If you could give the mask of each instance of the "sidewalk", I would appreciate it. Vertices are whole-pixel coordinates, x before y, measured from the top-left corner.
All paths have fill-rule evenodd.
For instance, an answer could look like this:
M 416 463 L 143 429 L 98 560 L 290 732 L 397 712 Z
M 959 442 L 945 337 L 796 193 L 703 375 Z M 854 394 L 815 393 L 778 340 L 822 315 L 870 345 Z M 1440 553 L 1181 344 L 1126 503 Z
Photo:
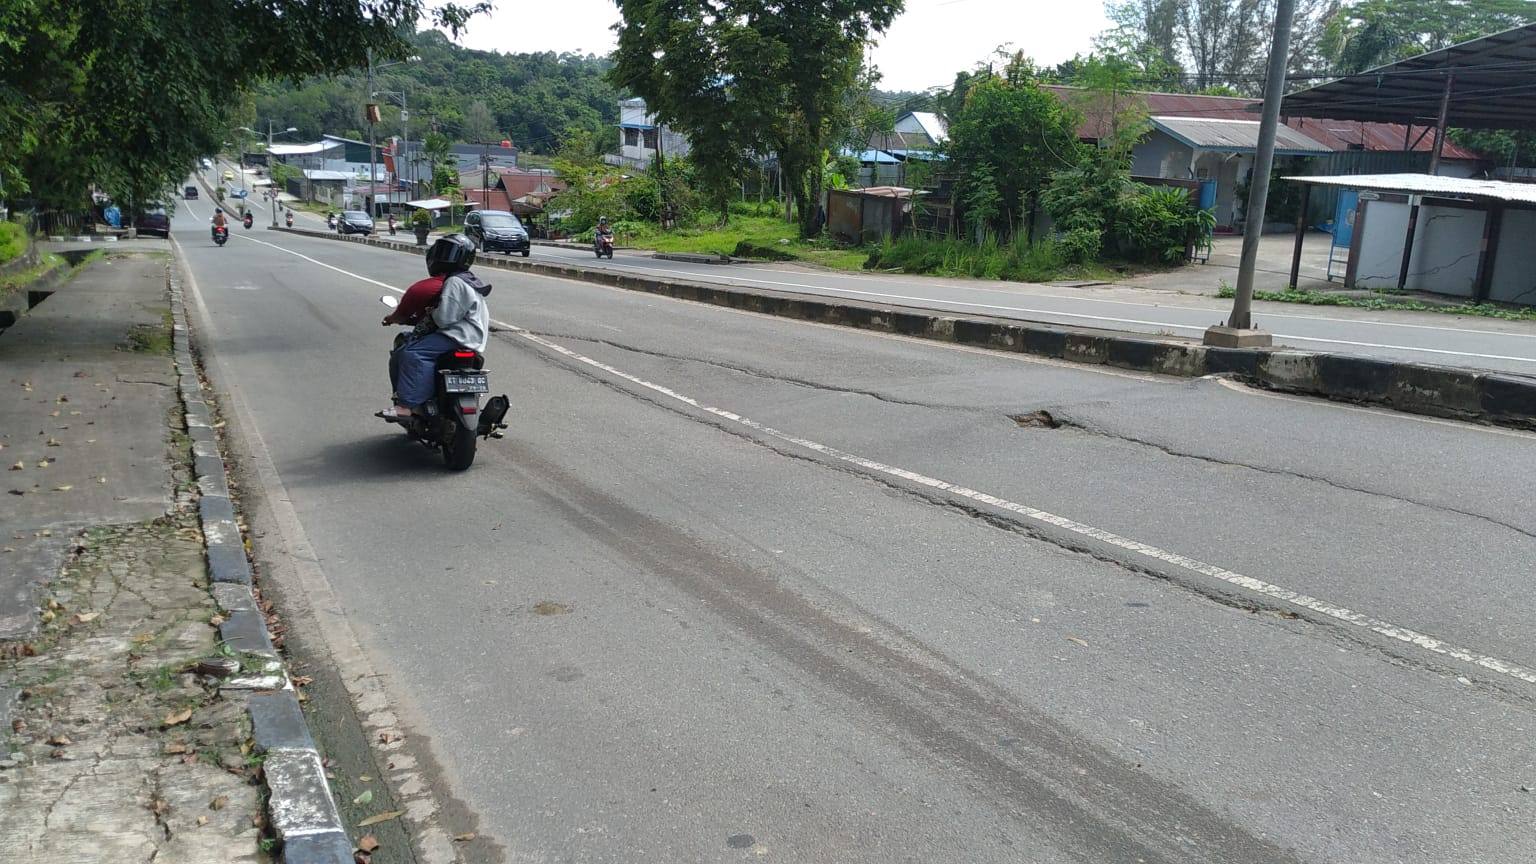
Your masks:
M 165 256 L 139 253 L 91 264 L 0 336 L 0 459 L 8 469 L 0 502 L 0 775 L 0 860 L 41 864 L 84 861 L 259 862 L 268 860 L 260 780 L 262 760 L 253 753 L 245 705 L 222 695 L 209 671 L 226 674 L 245 659 L 220 650 L 216 628 L 223 616 L 211 597 L 192 464 L 177 387 Z

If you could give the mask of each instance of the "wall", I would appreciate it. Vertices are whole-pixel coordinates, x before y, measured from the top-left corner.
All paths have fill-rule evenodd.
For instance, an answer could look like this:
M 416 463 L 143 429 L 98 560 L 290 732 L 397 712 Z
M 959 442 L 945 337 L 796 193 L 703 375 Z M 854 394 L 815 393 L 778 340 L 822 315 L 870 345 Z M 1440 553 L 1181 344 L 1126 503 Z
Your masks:
M 1132 149 L 1132 174 L 1141 176 L 1172 177 L 1186 179 L 1190 178 L 1191 149 L 1161 131 L 1154 130 Z
M 1489 299 L 1493 301 L 1536 305 L 1536 246 L 1527 241 L 1536 234 L 1536 210 L 1508 209 L 1505 213 L 1500 235 L 1497 258 L 1494 265 Z
M 1485 213 L 1479 210 L 1425 204 L 1420 210 L 1409 274 L 1405 286 L 1408 290 L 1467 297 L 1473 296 Z M 1355 287 L 1364 289 L 1391 290 L 1396 288 L 1410 207 L 1407 201 L 1364 200 L 1365 227 L 1361 237 Z

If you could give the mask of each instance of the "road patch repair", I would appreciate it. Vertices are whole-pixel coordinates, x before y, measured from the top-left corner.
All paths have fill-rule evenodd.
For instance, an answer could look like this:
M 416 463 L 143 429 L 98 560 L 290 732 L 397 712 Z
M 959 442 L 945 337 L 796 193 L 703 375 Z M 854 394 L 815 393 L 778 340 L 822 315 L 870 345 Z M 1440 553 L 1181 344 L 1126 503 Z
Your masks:
M 1182 377 L 1223 377 L 1264 388 L 1354 403 L 1379 405 L 1404 412 L 1536 430 L 1536 378 L 1522 375 L 1282 348 L 1215 348 L 1192 340 L 993 317 L 965 317 L 913 307 L 868 304 L 807 294 L 654 277 L 611 270 L 485 255 L 476 263 L 480 266 L 565 278 L 757 313 L 1083 363 Z M 423 247 L 394 240 L 275 227 L 271 230 L 419 254 Z
M 253 592 L 243 536 L 232 502 L 210 407 L 191 350 L 178 281 L 164 255 L 130 254 L 92 262 L 0 337 L 0 358 L 12 396 L 0 403 L 0 436 L 7 491 L 0 504 L 0 774 L 0 860 L 44 864 L 85 860 L 240 862 L 352 862 L 354 853 L 326 784 L 322 763 L 304 725 L 297 694 L 280 661 L 260 596 Z

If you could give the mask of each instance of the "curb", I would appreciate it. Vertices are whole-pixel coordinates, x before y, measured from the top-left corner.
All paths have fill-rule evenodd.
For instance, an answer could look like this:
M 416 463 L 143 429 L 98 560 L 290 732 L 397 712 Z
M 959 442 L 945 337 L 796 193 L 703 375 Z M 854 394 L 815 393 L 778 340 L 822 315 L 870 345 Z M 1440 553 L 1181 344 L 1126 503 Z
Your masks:
M 307 727 L 298 698 L 269 634 L 263 614 L 252 591 L 252 575 L 230 493 L 228 479 L 211 412 L 193 353 L 178 261 L 167 267 L 173 322 L 173 352 L 188 433 L 193 442 L 194 468 L 200 493 L 199 512 L 210 576 L 210 592 L 227 619 L 219 626 L 219 641 L 244 654 L 259 657 L 264 661 L 260 674 L 226 679 L 220 688 L 244 699 L 251 720 L 257 751 L 265 756 L 263 775 L 268 788 L 267 804 L 269 821 L 282 844 L 281 860 L 287 864 L 352 864 L 353 847 L 327 783 L 321 756 Z
M 1352 355 L 1311 352 L 1284 348 L 1236 349 L 1209 347 L 1196 341 L 1024 320 L 970 317 L 912 307 L 874 305 L 831 297 L 657 278 L 637 273 L 483 255 L 476 265 L 507 270 L 519 270 L 775 316 L 1091 364 L 1183 377 L 1223 376 L 1263 388 L 1354 403 L 1374 404 L 1409 413 L 1536 430 L 1536 378 L 1510 373 L 1489 372 Z M 270 230 L 420 253 L 420 247 L 399 242 L 278 227 Z

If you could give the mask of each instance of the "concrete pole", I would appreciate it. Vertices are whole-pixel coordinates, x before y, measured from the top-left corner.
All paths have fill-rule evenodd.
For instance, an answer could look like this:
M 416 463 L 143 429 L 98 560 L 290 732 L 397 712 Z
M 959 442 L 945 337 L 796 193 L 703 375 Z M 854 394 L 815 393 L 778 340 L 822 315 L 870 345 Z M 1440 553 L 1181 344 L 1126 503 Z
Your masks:
M 370 157 L 370 173 L 369 178 L 371 202 L 370 207 L 370 217 L 377 218 L 376 186 L 377 182 L 377 156 L 375 136 L 375 129 L 372 117 L 372 111 L 366 107 L 372 103 L 373 95 L 373 66 L 371 58 L 371 50 L 367 56 L 367 85 L 365 105 L 366 118 L 368 122 Z M 392 203 L 392 194 L 389 199 Z
M 1454 84 L 1454 73 L 1449 73 L 1446 78 L 1439 110 L 1436 128 L 1436 135 L 1429 168 L 1429 175 L 1437 174 L 1441 159 L 1448 118 L 1449 104 Z
M 1247 209 L 1247 223 L 1245 227 L 1233 310 L 1225 328 L 1217 327 L 1207 331 L 1205 343 L 1230 347 L 1244 347 L 1269 344 L 1270 337 L 1243 331 L 1253 331 L 1251 313 L 1255 269 L 1264 220 L 1289 54 L 1289 46 L 1295 0 L 1277 0 L 1274 35 L 1268 67 L 1263 109 Z

